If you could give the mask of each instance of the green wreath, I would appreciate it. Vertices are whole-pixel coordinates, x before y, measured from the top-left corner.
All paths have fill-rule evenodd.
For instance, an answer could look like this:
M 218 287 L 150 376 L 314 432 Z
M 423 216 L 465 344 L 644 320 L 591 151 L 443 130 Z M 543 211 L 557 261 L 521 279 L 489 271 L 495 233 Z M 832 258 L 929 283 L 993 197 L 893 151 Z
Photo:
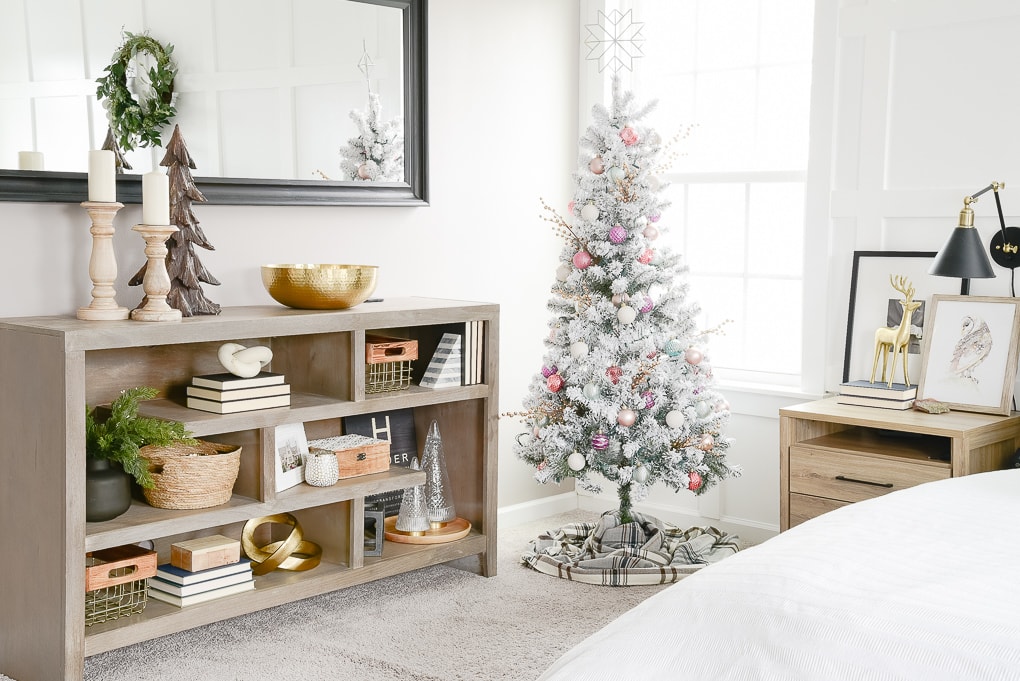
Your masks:
M 107 110 L 110 127 L 120 148 L 126 151 L 133 150 L 137 145 L 142 147 L 161 146 L 160 132 L 177 113 L 173 103 L 173 82 L 177 72 L 177 66 L 172 59 L 173 45 L 169 44 L 165 46 L 150 36 L 134 34 L 124 31 L 125 40 L 113 56 L 113 60 L 106 68 L 106 75 L 98 79 L 97 97 Z M 156 65 L 147 71 L 152 91 L 143 106 L 137 101 L 127 86 L 131 60 L 139 53 L 147 53 L 153 57 Z

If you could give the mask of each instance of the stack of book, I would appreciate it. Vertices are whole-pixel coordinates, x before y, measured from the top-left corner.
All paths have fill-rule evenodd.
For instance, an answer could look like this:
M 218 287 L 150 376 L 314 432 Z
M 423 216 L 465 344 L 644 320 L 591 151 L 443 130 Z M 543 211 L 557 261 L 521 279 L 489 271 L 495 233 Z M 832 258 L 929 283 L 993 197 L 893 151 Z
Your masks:
M 254 589 L 255 584 L 249 558 L 242 558 L 237 562 L 193 572 L 174 566 L 169 563 L 157 566 L 156 576 L 148 579 L 148 594 L 151 598 L 182 607 L 209 601 L 218 598 Z
M 290 385 L 285 382 L 284 374 L 262 372 L 253 377 L 242 378 L 229 373 L 212 374 L 193 377 L 192 384 L 187 387 L 187 406 L 194 409 L 221 414 L 235 413 L 290 405 Z
M 891 387 L 885 382 L 877 381 L 873 383 L 867 380 L 858 380 L 841 383 L 836 401 L 841 404 L 868 406 L 898 410 L 910 409 L 916 397 L 917 390 L 916 386 L 908 386 L 902 383 L 893 383 Z

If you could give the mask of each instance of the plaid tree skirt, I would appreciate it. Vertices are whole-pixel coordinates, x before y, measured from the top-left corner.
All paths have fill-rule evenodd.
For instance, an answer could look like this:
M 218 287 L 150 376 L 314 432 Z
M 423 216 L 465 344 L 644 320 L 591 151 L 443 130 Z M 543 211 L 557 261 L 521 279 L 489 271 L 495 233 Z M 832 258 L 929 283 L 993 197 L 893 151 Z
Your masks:
M 596 522 L 571 523 L 553 531 L 547 531 L 529 543 L 521 558 L 523 563 L 540 572 L 573 581 L 612 586 L 627 586 L 672 583 L 739 550 L 737 536 L 724 533 L 712 527 L 677 528 L 652 516 L 632 512 L 633 523 L 620 524 L 619 512 L 607 512 Z

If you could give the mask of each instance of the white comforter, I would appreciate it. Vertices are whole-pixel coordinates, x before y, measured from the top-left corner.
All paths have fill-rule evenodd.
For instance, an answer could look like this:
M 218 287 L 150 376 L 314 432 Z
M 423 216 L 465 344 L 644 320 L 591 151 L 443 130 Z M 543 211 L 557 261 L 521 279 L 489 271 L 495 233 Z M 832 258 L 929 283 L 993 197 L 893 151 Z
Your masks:
M 859 680 L 954 681 L 1020 679 L 1020 469 L 950 479 L 923 485 L 835 510 L 717 563 L 654 595 L 569 651 L 542 676 L 540 681 L 682 681 L 739 679 L 797 681 Z

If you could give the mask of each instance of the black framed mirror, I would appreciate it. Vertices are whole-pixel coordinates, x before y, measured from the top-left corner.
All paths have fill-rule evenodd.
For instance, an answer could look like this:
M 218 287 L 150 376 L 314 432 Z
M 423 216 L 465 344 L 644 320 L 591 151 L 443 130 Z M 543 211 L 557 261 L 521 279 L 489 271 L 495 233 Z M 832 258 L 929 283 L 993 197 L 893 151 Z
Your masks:
M 411 206 L 428 204 L 427 83 L 427 0 L 346 0 L 394 9 L 400 12 L 401 38 L 400 90 L 402 95 L 404 143 L 404 182 L 339 181 L 328 179 L 288 179 L 203 176 L 200 167 L 195 173 L 195 180 L 210 205 L 302 205 Z M 0 168 L 0 201 L 78 203 L 87 198 L 87 174 L 83 172 L 17 170 Z M 117 200 L 128 204 L 141 202 L 141 174 L 126 173 L 117 175 Z M 338 115 L 346 119 L 346 111 Z

